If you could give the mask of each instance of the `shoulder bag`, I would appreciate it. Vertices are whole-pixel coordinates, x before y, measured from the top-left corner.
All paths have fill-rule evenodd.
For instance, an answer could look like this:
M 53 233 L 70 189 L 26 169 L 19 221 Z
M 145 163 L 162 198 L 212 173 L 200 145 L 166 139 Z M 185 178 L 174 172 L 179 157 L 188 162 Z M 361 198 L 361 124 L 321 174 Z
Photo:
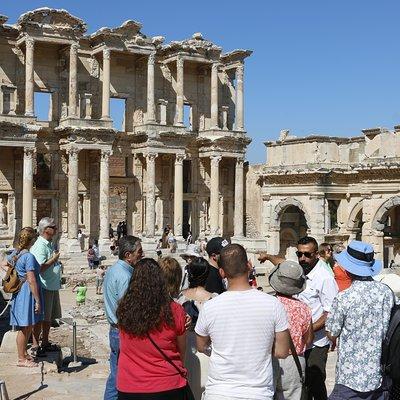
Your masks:
M 289 332 L 289 343 L 290 349 L 298 371 L 302 385 L 302 389 L 301 400 L 307 400 L 308 398 L 308 393 L 305 381 L 305 377 L 301 366 L 300 361 L 298 356 L 291 336 Z
M 195 398 L 191 389 L 189 383 L 187 379 L 187 374 L 178 367 L 164 352 L 154 341 L 149 334 L 147 332 L 147 336 L 150 341 L 153 345 L 168 363 L 172 365 L 177 371 L 186 381 L 186 383 L 184 395 L 184 400 L 195 400 Z

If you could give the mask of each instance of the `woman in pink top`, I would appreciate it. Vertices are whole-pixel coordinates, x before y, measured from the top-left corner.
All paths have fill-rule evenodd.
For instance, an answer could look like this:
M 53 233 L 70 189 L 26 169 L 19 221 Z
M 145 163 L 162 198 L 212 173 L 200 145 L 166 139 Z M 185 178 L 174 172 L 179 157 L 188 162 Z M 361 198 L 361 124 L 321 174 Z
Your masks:
M 117 378 L 118 400 L 140 400 L 144 399 L 163 400 L 183 400 L 185 395 L 186 373 L 183 363 L 185 356 L 185 344 L 186 340 L 185 325 L 186 314 L 182 306 L 174 302 L 170 297 L 168 293 L 164 276 L 158 263 L 154 259 L 145 258 L 136 263 L 128 290 L 118 306 L 117 312 L 120 341 L 120 352 L 118 362 Z
M 284 261 L 273 269 L 269 277 L 269 282 L 271 286 L 276 292 L 277 297 L 283 305 L 287 314 L 289 326 L 289 331 L 302 368 L 302 375 L 304 376 L 305 365 L 304 352 L 307 346 L 312 343 L 313 338 L 312 317 L 310 306 L 291 296 L 298 294 L 304 290 L 306 285 L 306 279 L 302 267 L 297 263 L 293 261 Z M 285 359 L 274 360 L 274 379 L 276 384 L 275 399 L 280 400 L 300 400 L 302 395 L 302 386 L 299 372 L 292 356 L 290 356 Z

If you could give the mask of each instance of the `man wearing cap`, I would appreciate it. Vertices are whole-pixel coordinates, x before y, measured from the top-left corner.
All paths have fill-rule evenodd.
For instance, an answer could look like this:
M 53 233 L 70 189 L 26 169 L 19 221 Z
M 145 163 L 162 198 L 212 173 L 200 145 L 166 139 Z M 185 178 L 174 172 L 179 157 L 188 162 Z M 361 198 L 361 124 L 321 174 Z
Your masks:
M 327 392 L 325 383 L 326 375 L 326 365 L 330 343 L 325 331 L 325 324 L 327 316 L 333 301 L 338 292 L 338 288 L 333 275 L 327 271 L 325 267 L 320 263 L 318 263 L 318 244 L 314 238 L 306 236 L 302 238 L 298 241 L 296 254 L 298 258 L 298 261 L 307 277 L 305 290 L 298 295 L 298 299 L 304 302 L 311 308 L 314 334 L 314 340 L 312 344 L 305 352 L 306 366 L 306 383 L 308 390 L 308 400 L 327 400 Z M 268 260 L 277 265 L 284 260 L 284 258 L 261 252 L 258 258 L 261 263 Z
M 229 244 L 228 240 L 221 237 L 214 237 L 207 243 L 206 247 L 206 251 L 209 257 L 209 263 L 211 266 L 205 287 L 206 291 L 219 294 L 223 293 L 226 289 L 221 276 L 220 277 L 218 262 L 221 250 Z
M 352 241 L 346 249 L 336 256 L 338 263 L 345 269 L 352 279 L 352 285 L 347 289 L 339 293 L 333 303 L 326 324 L 326 330 L 333 341 L 340 337 L 336 370 L 335 386 L 329 400 L 359 399 L 374 400 L 382 400 L 388 398 L 383 384 L 380 364 L 382 348 L 382 342 L 388 327 L 394 300 L 394 294 L 388 286 L 372 278 L 380 272 L 382 265 L 381 261 L 374 259 L 373 246 L 360 241 Z

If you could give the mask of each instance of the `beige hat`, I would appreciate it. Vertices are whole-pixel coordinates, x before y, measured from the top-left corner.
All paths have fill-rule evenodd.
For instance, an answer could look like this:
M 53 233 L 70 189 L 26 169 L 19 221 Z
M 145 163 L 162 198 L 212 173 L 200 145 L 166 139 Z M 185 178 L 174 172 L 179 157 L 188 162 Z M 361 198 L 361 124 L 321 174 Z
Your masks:
M 297 262 L 286 260 L 285 261 L 277 265 L 271 272 L 269 276 L 269 282 L 272 288 L 278 293 L 289 295 L 293 295 L 301 293 L 305 289 L 306 285 L 306 277 L 304 273 L 303 268 Z

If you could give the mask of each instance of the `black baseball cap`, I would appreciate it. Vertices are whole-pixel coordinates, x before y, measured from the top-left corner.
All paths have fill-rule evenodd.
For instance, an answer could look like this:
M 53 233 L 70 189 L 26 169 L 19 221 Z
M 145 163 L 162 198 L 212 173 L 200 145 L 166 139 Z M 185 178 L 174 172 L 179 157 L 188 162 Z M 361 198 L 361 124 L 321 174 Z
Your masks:
M 220 254 L 221 250 L 225 247 L 230 244 L 230 240 L 220 237 L 215 237 L 208 241 L 208 242 L 206 246 L 206 251 L 209 256 L 213 254 Z

